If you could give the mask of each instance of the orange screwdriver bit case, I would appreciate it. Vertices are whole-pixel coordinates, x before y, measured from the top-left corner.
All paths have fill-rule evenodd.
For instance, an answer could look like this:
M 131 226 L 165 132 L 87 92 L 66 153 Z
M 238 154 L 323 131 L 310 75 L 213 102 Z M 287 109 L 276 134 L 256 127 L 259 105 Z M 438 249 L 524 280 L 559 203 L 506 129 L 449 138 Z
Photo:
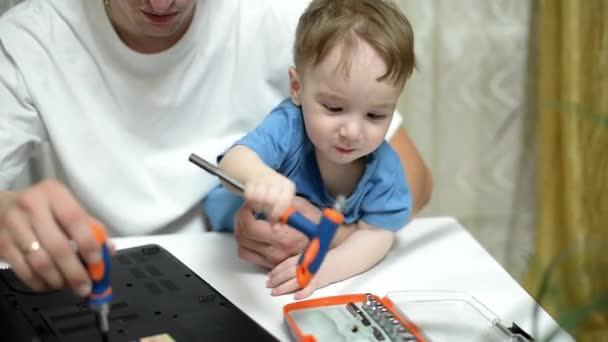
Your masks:
M 343 295 L 306 300 L 288 304 L 283 307 L 284 320 L 294 340 L 303 342 L 378 341 L 394 342 L 493 341 L 526 342 L 533 341 L 532 337 L 515 324 L 510 327 L 504 326 L 498 317 L 473 297 L 465 293 L 446 291 L 403 291 L 390 293 L 383 297 L 368 293 Z

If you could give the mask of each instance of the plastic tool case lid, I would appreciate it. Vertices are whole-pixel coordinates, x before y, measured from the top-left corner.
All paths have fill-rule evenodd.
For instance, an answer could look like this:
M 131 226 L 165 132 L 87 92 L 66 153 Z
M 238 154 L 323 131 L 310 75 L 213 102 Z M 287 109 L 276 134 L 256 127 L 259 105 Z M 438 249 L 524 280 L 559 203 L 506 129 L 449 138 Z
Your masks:
M 418 326 L 429 340 L 434 342 L 451 341 L 496 341 L 525 342 L 532 341 L 531 337 L 521 330 L 515 325 L 509 328 L 503 325 L 497 316 L 475 298 L 465 293 L 445 291 L 402 291 L 388 293 L 386 297 L 394 304 L 394 308 L 398 313 Z

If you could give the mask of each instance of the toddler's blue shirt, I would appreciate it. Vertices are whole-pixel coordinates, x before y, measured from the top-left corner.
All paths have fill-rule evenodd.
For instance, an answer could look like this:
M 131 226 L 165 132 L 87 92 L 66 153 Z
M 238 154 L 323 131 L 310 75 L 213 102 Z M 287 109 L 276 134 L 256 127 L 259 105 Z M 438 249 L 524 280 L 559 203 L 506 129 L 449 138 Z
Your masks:
M 267 165 L 295 182 L 297 194 L 307 199 L 312 203 L 321 208 L 332 206 L 336 199 L 327 192 L 321 179 L 314 152 L 314 147 L 306 134 L 301 109 L 288 98 L 279 104 L 264 120 L 257 128 L 233 144 L 246 146 L 256 152 Z M 410 216 L 412 197 L 406 182 L 406 177 L 399 156 L 385 140 L 374 152 L 367 156 L 367 165 L 364 174 L 353 192 L 346 200 L 344 209 L 345 223 L 352 223 L 361 220 L 371 225 L 395 231 L 403 227 Z M 232 231 L 234 227 L 234 216 L 243 203 L 242 198 L 220 185 L 209 192 L 203 202 L 204 210 L 212 229 L 218 231 Z M 218 156 L 218 163 L 224 155 Z

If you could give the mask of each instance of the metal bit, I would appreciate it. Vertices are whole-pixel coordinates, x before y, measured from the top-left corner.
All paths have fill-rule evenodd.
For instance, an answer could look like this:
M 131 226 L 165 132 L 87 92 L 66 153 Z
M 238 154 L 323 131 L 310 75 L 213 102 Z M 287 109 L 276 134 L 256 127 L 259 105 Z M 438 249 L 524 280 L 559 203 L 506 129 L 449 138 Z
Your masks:
M 401 323 L 397 318 L 393 318 L 390 322 L 390 335 L 393 336 L 397 336 L 399 329 L 402 325 Z
M 109 312 L 109 303 L 104 303 L 92 309 L 95 313 L 96 317 L 102 337 L 103 342 L 108 340 L 109 326 L 108 316 Z
M 391 314 L 389 313 L 385 315 L 385 316 L 382 323 L 382 326 L 386 333 L 390 335 L 391 333 L 392 325 L 392 321 L 394 318 L 395 317 Z
M 402 326 L 400 326 L 397 331 L 397 335 L 398 337 L 397 341 L 408 342 L 417 341 L 417 339 L 409 330 Z
M 368 293 L 366 296 L 365 302 L 363 304 L 363 310 L 369 314 L 371 315 L 372 306 L 376 306 L 375 305 L 373 302 L 374 299 L 373 299 L 372 295 Z
M 414 342 L 419 340 L 413 335 L 409 333 L 406 335 L 401 335 L 399 336 L 399 340 L 403 342 Z
M 377 314 L 378 308 L 376 299 L 372 298 L 371 301 L 368 311 L 368 315 L 369 314 L 371 319 L 375 321 L 377 321 Z
M 376 301 L 374 302 L 375 310 L 373 310 L 373 319 L 379 324 L 380 324 L 381 314 L 381 310 L 383 307 L 382 303 Z
M 366 293 L 365 296 L 365 300 L 363 304 L 363 308 L 367 311 L 367 310 L 370 306 L 371 305 L 371 301 L 372 297 L 370 293 Z
M 384 328 L 386 323 L 387 317 L 387 316 L 389 313 L 386 307 L 380 307 L 378 310 L 378 319 L 377 321 L 380 326 L 385 330 Z

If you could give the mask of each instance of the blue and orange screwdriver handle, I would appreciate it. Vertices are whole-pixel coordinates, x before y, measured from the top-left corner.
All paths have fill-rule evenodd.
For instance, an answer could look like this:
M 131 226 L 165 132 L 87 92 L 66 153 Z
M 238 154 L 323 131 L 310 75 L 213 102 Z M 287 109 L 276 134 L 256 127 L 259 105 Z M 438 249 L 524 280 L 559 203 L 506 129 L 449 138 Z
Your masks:
M 329 249 L 338 227 L 343 223 L 343 218 L 342 209 L 344 202 L 344 196 L 338 196 L 334 208 L 328 208 L 324 209 L 320 222 L 316 224 L 311 221 L 292 207 L 287 209 L 283 214 L 280 221 L 300 231 L 309 238 L 309 242 L 299 259 L 296 269 L 296 275 L 299 286 L 302 288 L 306 287 L 319 269 Z M 237 180 L 224 173 L 220 168 L 193 153 L 189 155 L 189 160 L 206 171 L 218 177 L 241 192 L 244 192 L 244 186 Z
M 87 270 L 92 282 L 92 288 L 91 292 L 87 298 L 87 302 L 91 310 L 95 313 L 102 336 L 103 340 L 106 341 L 108 337 L 109 327 L 109 322 L 108 317 L 110 305 L 112 298 L 112 290 L 110 277 L 111 269 L 111 257 L 107 242 L 107 235 L 104 228 L 99 224 L 94 223 L 90 227 L 97 242 L 101 246 L 102 252 L 102 258 L 99 262 L 90 264 L 85 263 Z
M 319 224 L 314 224 L 302 214 L 292 207 L 287 209 L 283 214 L 280 221 L 299 230 L 309 238 L 309 243 L 300 257 L 296 269 L 296 274 L 297 280 L 301 288 L 306 287 L 319 269 L 329 249 L 338 227 L 343 223 L 344 217 L 342 213 L 342 209 L 344 202 L 344 196 L 338 196 L 333 208 L 324 208 Z

